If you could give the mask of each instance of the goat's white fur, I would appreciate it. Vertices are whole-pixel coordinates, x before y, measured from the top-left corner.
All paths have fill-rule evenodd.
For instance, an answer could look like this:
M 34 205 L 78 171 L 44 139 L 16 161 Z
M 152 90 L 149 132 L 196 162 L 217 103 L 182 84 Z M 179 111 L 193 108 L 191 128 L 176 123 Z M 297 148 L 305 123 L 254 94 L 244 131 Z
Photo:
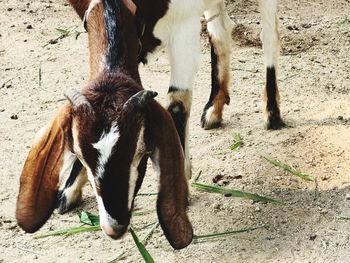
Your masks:
M 70 175 L 74 164 L 77 159 L 76 155 L 71 152 L 72 151 L 66 150 L 64 154 L 64 160 L 62 169 L 60 172 L 59 179 L 60 181 L 59 186 L 60 184 L 60 189 L 58 190 L 64 190 L 64 195 L 66 199 L 66 206 L 68 206 L 73 203 L 77 201 L 81 198 L 82 190 L 83 186 L 85 185 L 87 181 L 87 177 L 85 168 L 82 168 L 82 171 L 79 172 L 79 174 L 74 181 L 73 184 L 68 187 L 66 187 L 66 183 L 69 178 Z
M 277 65 L 280 49 L 280 45 L 279 26 L 279 22 L 277 14 L 277 6 L 278 0 L 260 0 L 260 10 L 262 19 L 261 20 L 262 24 L 261 41 L 262 41 L 265 58 L 265 63 L 266 67 L 276 67 Z
M 212 43 L 214 46 L 215 52 L 218 57 L 218 78 L 222 83 L 226 78 L 228 83 L 230 78 L 230 61 L 232 42 L 231 34 L 233 27 L 233 23 L 225 10 L 224 2 L 221 2 L 204 12 L 204 15 L 208 22 L 207 27 L 208 32 L 211 38 Z M 222 121 L 220 117 L 215 114 L 214 104 L 207 110 L 205 118 L 206 124 L 207 126 L 211 126 L 213 123 L 217 123 Z M 214 17 L 214 19 L 210 19 Z
M 101 136 L 100 140 L 96 143 L 92 144 L 94 148 L 98 150 L 100 155 L 99 158 L 98 163 L 97 170 L 96 174 L 98 178 L 102 179 L 104 174 L 105 166 L 105 165 L 109 159 L 112 152 L 113 148 L 117 142 L 120 136 L 119 131 L 117 124 L 112 124 L 112 125 L 108 133 L 104 132 Z
M 114 233 L 114 231 L 111 225 L 118 225 L 118 224 L 117 220 L 113 219 L 106 210 L 102 199 L 100 196 L 97 196 L 98 209 L 99 211 L 100 224 L 103 230 L 106 235 L 113 235 Z
M 66 149 L 64 153 L 64 157 L 63 166 L 60 172 L 59 179 L 59 186 L 60 184 L 62 189 L 63 188 L 65 187 L 65 184 L 68 179 L 75 161 L 77 160 L 77 158 L 75 154 L 70 151 Z

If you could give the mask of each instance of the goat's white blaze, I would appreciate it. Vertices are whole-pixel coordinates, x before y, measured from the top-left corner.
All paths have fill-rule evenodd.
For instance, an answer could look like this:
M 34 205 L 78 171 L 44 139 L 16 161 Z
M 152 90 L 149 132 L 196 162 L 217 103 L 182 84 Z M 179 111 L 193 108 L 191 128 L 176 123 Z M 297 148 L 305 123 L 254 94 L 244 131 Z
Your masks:
M 263 45 L 263 49 L 265 57 L 265 66 L 270 67 L 274 66 L 276 67 L 280 50 L 279 22 L 278 20 L 277 11 L 278 0 L 260 0 L 259 3 L 260 7 L 261 17 L 262 31 L 260 36 Z
M 139 175 L 138 171 L 138 167 L 141 160 L 144 155 L 145 151 L 144 134 L 144 126 L 142 126 L 139 133 L 136 148 L 134 155 L 133 160 L 130 167 L 129 183 L 128 200 L 128 207 L 130 211 L 133 199 L 135 192 L 136 183 Z
M 102 199 L 99 195 L 97 198 L 99 212 L 100 224 L 103 230 L 106 235 L 112 235 L 115 233 L 113 228 L 110 226 L 114 226 L 118 225 L 118 224 L 117 220 L 113 219 L 106 210 Z
M 92 172 L 90 168 L 87 168 L 87 172 L 88 178 L 90 182 L 97 200 L 101 227 L 103 229 L 104 233 L 108 235 L 113 234 L 113 229 L 109 226 L 114 225 L 118 225 L 118 222 L 110 216 L 108 212 L 106 211 L 102 198 L 98 193 L 95 179 Z
M 119 131 L 117 124 L 113 124 L 111 127 L 110 131 L 107 133 L 103 132 L 100 139 L 97 143 L 92 144 L 94 148 L 98 150 L 100 154 L 97 167 L 97 171 L 96 174 L 98 178 L 102 179 L 104 174 L 105 166 L 110 157 L 112 153 L 113 148 L 117 142 L 120 136 Z

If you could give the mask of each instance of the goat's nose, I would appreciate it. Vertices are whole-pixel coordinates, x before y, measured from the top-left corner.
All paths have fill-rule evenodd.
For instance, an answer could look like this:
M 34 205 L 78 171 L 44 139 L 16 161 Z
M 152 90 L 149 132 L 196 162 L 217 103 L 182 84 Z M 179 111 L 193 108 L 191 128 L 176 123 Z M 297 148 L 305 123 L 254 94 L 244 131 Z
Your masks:
M 105 234 L 114 239 L 118 239 L 119 238 L 125 233 L 127 229 L 127 225 L 123 225 L 115 224 L 116 225 L 103 224 L 101 226 Z

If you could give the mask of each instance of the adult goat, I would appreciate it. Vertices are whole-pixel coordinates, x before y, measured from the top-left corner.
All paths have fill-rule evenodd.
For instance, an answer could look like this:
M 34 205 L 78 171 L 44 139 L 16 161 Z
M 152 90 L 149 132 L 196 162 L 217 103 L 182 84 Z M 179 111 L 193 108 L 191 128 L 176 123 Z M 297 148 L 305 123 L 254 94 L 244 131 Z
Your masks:
M 168 103 L 167 107 L 173 118 L 185 153 L 185 167 L 187 179 L 191 177 L 191 168 L 188 141 L 188 121 L 191 109 L 192 93 L 192 88 L 200 54 L 200 19 L 204 12 L 206 18 L 211 47 L 211 91 L 209 99 L 204 108 L 201 119 L 203 129 L 215 128 L 221 126 L 224 105 L 230 103 L 229 89 L 232 22 L 227 14 L 223 0 L 123 0 L 124 6 L 135 18 L 134 24 L 124 25 L 132 31 L 135 26 L 138 30 L 137 36 L 131 32 L 124 32 L 137 43 L 141 43 L 138 61 L 126 61 L 135 67 L 135 63 L 141 62 L 146 63 L 148 55 L 159 47 L 166 46 L 171 66 L 171 74 L 168 95 Z M 266 82 L 264 94 L 265 107 L 264 105 L 265 124 L 267 129 L 278 129 L 284 125 L 280 115 L 279 102 L 279 95 L 276 78 L 276 70 L 279 51 L 279 38 L 277 8 L 278 0 L 259 0 L 262 20 L 262 29 L 261 38 L 265 55 L 266 75 Z M 88 21 L 90 10 L 101 0 L 69 0 L 72 5 L 82 19 Z

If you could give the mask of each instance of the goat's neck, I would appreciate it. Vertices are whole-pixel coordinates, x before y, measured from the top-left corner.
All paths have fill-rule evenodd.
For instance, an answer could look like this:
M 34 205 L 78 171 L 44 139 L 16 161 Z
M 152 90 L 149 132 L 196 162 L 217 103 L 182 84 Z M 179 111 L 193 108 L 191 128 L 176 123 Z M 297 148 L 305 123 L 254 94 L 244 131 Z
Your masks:
M 123 55 L 122 57 L 118 57 L 118 61 L 113 61 L 117 67 L 112 69 L 109 68 L 108 61 L 108 47 L 109 43 L 106 28 L 104 13 L 104 9 L 102 4 L 98 4 L 91 10 L 87 22 L 90 57 L 90 79 L 95 79 L 101 72 L 118 70 L 128 75 L 137 82 L 140 83 L 140 78 L 138 70 L 138 60 L 139 42 L 137 36 L 137 31 L 134 17 L 129 10 L 122 6 L 120 15 L 122 16 L 123 26 L 119 26 L 120 34 L 122 37 L 122 42 L 119 48 L 124 50 L 119 50 Z M 129 0 L 122 0 L 127 1 Z

